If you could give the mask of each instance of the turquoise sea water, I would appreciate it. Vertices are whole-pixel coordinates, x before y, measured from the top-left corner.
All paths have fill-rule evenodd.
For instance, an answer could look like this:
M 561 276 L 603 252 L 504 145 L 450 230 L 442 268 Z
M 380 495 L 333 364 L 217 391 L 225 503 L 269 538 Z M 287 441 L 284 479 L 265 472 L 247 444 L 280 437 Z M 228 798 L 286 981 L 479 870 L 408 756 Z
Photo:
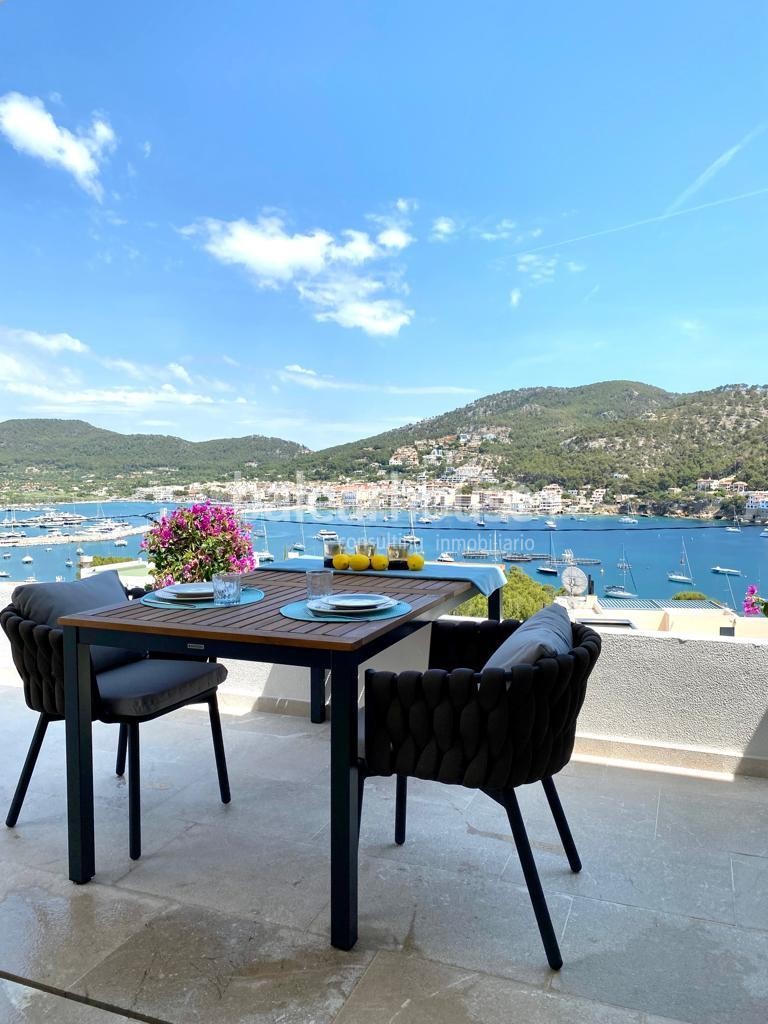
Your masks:
M 486 527 L 477 527 L 475 516 L 449 515 L 425 525 L 415 516 L 414 531 L 422 540 L 421 550 L 429 560 L 448 549 L 459 559 L 463 551 L 481 548 L 527 553 L 548 553 L 552 544 L 557 556 L 569 547 L 577 558 L 599 558 L 601 564 L 582 568 L 593 575 L 598 595 L 605 585 L 625 582 L 617 564 L 624 549 L 633 574 L 626 577 L 626 587 L 642 597 L 666 597 L 687 586 L 668 582 L 667 571 L 678 569 L 683 540 L 692 566 L 695 589 L 739 608 L 747 585 L 751 581 L 768 590 L 768 538 L 760 538 L 761 527 L 742 527 L 741 533 L 728 533 L 722 523 L 656 518 L 640 518 L 637 525 L 624 525 L 615 517 L 590 517 L 585 522 L 565 516 L 556 516 L 557 530 L 547 529 L 543 518 L 512 518 L 502 524 L 497 516 L 485 515 Z M 264 514 L 264 518 L 248 517 L 255 531 L 267 528 L 266 543 L 276 558 L 282 558 L 293 543 L 303 538 L 307 554 L 321 554 L 321 542 L 313 538 L 320 528 L 333 529 L 350 544 L 365 535 L 383 550 L 388 542 L 410 532 L 409 513 L 358 513 L 355 519 L 344 513 L 313 514 L 284 510 Z M 77 565 L 76 543 L 26 547 L 23 543 L 13 549 L 0 546 L 0 552 L 11 551 L 10 559 L 0 559 L 0 569 L 13 581 L 22 581 L 33 574 L 39 581 L 75 577 L 76 567 L 69 569 L 64 564 L 69 556 Z M 141 525 L 143 514 L 158 515 L 159 505 L 142 502 L 105 503 L 98 511 L 93 503 L 75 505 L 76 512 L 96 519 L 102 515 Z M 127 538 L 127 547 L 116 548 L 112 540 L 82 543 L 86 555 L 119 555 L 130 559 L 140 556 L 140 536 Z M 543 582 L 557 583 L 557 579 L 536 573 L 537 561 L 519 565 L 525 572 Z M 716 576 L 710 570 L 715 564 L 741 570 L 741 577 Z M 254 535 L 254 547 L 259 550 L 265 546 L 264 536 Z M 25 566 L 20 559 L 29 552 L 35 561 Z M 45 531 L 27 528 L 28 537 L 41 535 Z M 17 518 L 26 518 L 35 512 L 16 512 Z M 60 508 L 71 512 L 72 504 Z

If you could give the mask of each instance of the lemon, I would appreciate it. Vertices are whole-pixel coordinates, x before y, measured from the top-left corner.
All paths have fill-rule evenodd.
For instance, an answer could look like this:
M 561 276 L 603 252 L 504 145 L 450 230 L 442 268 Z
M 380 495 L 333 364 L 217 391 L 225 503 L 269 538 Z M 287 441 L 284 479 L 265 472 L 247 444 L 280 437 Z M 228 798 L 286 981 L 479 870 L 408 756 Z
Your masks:
M 378 554 L 371 557 L 371 569 L 378 571 L 386 570 L 389 564 L 389 560 L 386 555 Z
M 357 571 L 361 571 L 369 568 L 370 564 L 370 560 L 367 555 L 358 554 L 354 554 L 347 559 L 349 567 L 353 570 Z
M 334 569 L 341 571 L 346 570 L 350 568 L 350 557 L 345 554 L 341 553 L 333 556 L 332 563 Z
M 409 570 L 418 571 L 424 568 L 425 562 L 424 557 L 420 554 L 411 554 L 407 560 L 407 565 Z

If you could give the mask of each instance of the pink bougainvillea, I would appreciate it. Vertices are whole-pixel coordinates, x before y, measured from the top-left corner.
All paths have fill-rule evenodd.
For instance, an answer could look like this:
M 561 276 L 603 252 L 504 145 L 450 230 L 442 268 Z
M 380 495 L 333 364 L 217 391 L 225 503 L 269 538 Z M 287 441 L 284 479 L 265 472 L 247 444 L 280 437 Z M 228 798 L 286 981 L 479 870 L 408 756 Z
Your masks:
M 233 508 L 206 501 L 187 507 L 180 507 L 163 517 L 148 533 L 141 545 L 145 550 L 154 567 L 152 571 L 156 588 L 182 582 L 197 582 L 210 580 L 215 572 L 225 571 L 246 572 L 255 568 L 252 544 L 249 530 L 238 519 Z
M 756 585 L 750 584 L 747 588 L 743 604 L 743 612 L 745 616 L 753 616 L 762 614 L 768 616 L 768 601 L 761 598 L 758 594 L 758 589 Z

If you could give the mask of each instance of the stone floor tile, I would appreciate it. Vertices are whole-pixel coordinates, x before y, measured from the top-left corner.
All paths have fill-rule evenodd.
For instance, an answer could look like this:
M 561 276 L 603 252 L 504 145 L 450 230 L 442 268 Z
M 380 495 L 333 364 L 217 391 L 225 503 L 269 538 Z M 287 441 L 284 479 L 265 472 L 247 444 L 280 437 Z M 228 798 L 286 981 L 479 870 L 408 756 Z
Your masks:
M 314 921 L 328 901 L 330 870 L 327 843 L 303 844 L 260 832 L 258 820 L 253 820 L 253 835 L 246 835 L 241 828 L 230 830 L 224 821 L 211 824 L 197 824 L 150 856 L 142 857 L 117 883 L 117 888 L 165 897 L 181 903 L 250 916 L 295 928 L 304 928 Z
M 0 1021 L 4 1024 L 127 1024 L 129 1018 L 117 1013 L 88 1005 L 72 999 L 42 991 L 31 987 L 4 979 L 0 979 Z
M 359 879 L 359 935 L 369 948 L 398 949 L 472 970 L 481 970 L 528 983 L 542 985 L 550 974 L 527 891 L 506 883 L 473 875 L 463 875 L 415 865 L 365 857 L 361 861 Z M 561 934 L 570 906 L 570 899 L 554 893 L 548 901 L 556 934 Z M 327 934 L 328 908 L 312 924 L 312 930 Z
M 187 906 L 156 918 L 73 986 L 74 990 L 89 997 L 177 1024 L 259 1024 L 268 1022 L 324 1024 L 333 1020 L 373 956 L 362 948 L 346 953 L 331 949 L 325 937 Z
M 394 952 L 379 952 L 339 1014 L 336 1024 L 450 1024 L 641 1024 L 641 1014 L 526 986 L 498 977 L 473 972 Z
M 561 946 L 565 967 L 552 980 L 552 989 L 693 1024 L 765 1024 L 768 1001 L 768 934 L 680 916 L 664 914 L 575 897 Z
M 659 788 L 654 785 L 625 785 L 606 776 L 598 780 L 581 775 L 569 776 L 558 775 L 556 781 L 560 798 L 574 834 L 620 834 L 646 840 L 654 838 L 658 810 Z M 543 788 L 540 783 L 518 787 L 516 794 L 533 849 L 559 849 L 560 841 Z M 504 809 L 483 793 L 478 793 L 467 811 L 467 819 L 472 827 L 510 837 L 510 827 Z
M 731 856 L 733 875 L 736 923 L 741 927 L 758 929 L 768 931 L 768 858 L 740 855 Z
M 53 986 L 65 987 L 96 964 L 113 949 L 120 945 L 168 906 L 166 901 L 123 892 L 93 882 L 85 886 L 76 886 L 63 877 L 38 870 L 5 863 L 0 874 L 0 969 L 10 974 Z
M 768 857 L 768 804 L 733 799 L 728 796 L 717 797 L 708 793 L 673 791 L 666 789 L 661 794 L 657 826 L 658 837 L 672 841 L 682 848 L 688 847 L 725 850 L 730 852 Z
M 595 834 L 591 829 L 582 835 L 574 826 L 574 838 L 584 867 L 578 875 L 571 871 L 562 847 L 533 849 L 544 891 L 558 892 L 728 923 L 735 924 L 730 857 L 725 851 L 687 848 L 681 850 L 675 844 L 660 840 L 643 840 L 620 833 Z M 516 852 L 509 860 L 502 876 L 504 880 L 520 885 L 525 883 Z

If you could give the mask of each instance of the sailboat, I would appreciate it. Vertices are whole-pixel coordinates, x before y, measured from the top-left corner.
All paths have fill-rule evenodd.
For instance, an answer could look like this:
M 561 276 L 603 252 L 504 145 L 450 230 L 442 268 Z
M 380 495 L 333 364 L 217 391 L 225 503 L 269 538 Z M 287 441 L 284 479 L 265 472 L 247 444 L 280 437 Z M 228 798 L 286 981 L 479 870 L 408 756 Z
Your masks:
M 636 586 L 632 572 L 631 565 L 627 559 L 624 547 L 622 547 L 621 557 L 617 563 L 622 573 L 622 585 L 616 584 L 605 586 L 604 591 L 605 596 L 610 597 L 624 599 L 630 599 L 638 597 L 636 593 L 627 589 L 626 584 L 627 573 L 629 573 L 633 586 Z
M 619 522 L 624 524 L 631 525 L 638 525 L 638 520 L 632 514 L 632 507 L 630 502 L 627 502 L 627 513 L 619 517 Z
M 693 584 L 693 575 L 684 540 L 683 539 L 680 561 L 680 569 L 671 571 L 667 573 L 667 579 L 671 582 Z
M 410 532 L 401 537 L 401 542 L 407 544 L 421 545 L 421 538 L 415 534 L 414 529 L 413 513 L 411 510 L 409 514 L 410 520 Z
M 548 561 L 537 566 L 536 571 L 541 574 L 550 575 L 558 575 L 558 569 L 555 555 L 554 544 L 554 539 L 552 535 L 550 535 L 550 553 Z
M 741 529 L 740 522 L 739 518 L 736 512 L 736 508 L 734 505 L 733 510 L 734 513 L 733 518 L 733 525 L 727 526 L 725 528 L 725 532 L 737 533 L 741 533 Z
M 300 533 L 301 537 L 299 541 L 296 542 L 292 545 L 291 550 L 302 554 L 305 550 L 306 545 L 305 542 L 304 526 L 303 522 L 300 525 Z
M 264 532 L 264 549 L 260 551 L 254 551 L 253 555 L 258 564 L 268 563 L 274 561 L 274 555 L 269 551 L 268 546 L 266 527 L 265 523 Z

